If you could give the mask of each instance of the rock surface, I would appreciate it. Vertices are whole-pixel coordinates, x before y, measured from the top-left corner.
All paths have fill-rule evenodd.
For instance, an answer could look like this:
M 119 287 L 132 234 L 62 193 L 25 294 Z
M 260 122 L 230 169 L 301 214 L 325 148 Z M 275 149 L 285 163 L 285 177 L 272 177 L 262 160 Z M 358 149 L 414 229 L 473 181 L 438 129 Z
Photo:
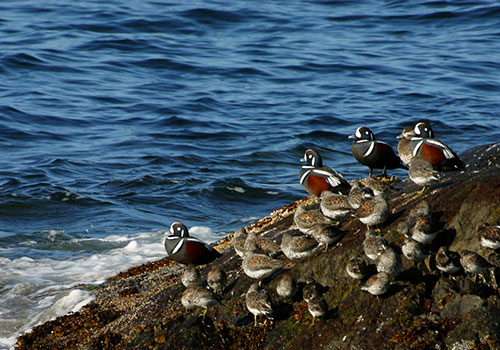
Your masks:
M 461 157 L 471 166 L 466 172 L 446 177 L 441 183 L 431 186 L 420 196 L 418 186 L 405 182 L 396 184 L 396 190 L 389 195 L 391 214 L 387 222 L 380 227 L 382 236 L 400 253 L 404 238 L 398 231 L 398 225 L 415 205 L 424 199 L 430 204 L 439 234 L 430 247 L 431 255 L 425 262 L 414 263 L 403 257 L 404 270 L 391 284 L 387 293 L 377 298 L 359 289 L 365 280 L 354 280 L 347 275 L 345 268 L 350 256 L 356 254 L 363 256 L 362 242 L 367 228 L 354 218 L 345 221 L 341 227 L 345 235 L 337 245 L 317 251 L 310 257 L 287 264 L 286 268 L 302 288 L 307 279 L 313 279 L 322 286 L 323 296 L 329 306 L 324 319 L 316 319 L 314 323 L 300 292 L 291 300 L 281 299 L 276 293 L 277 277 L 263 282 L 274 301 L 274 321 L 254 327 L 253 318 L 246 308 L 244 295 L 253 281 L 241 271 L 241 259 L 231 247 L 232 234 L 215 247 L 224 255 L 214 262 L 227 272 L 228 285 L 221 295 L 222 306 L 211 306 L 204 318 L 202 310 L 186 311 L 181 307 L 180 298 L 184 288 L 179 279 L 184 267 L 165 258 L 133 268 L 112 278 L 95 291 L 96 299 L 78 312 L 61 317 L 36 327 L 32 331 L 18 338 L 17 347 L 21 349 L 448 349 L 500 349 L 500 292 L 498 286 L 500 255 L 480 246 L 476 231 L 480 224 L 500 224 L 500 170 L 496 155 L 497 147 L 483 146 L 492 155 L 489 160 L 479 147 Z M 452 276 L 441 273 L 434 265 L 434 254 L 442 244 L 455 251 L 466 249 L 479 253 L 496 266 L 479 276 L 466 275 L 462 272 Z M 309 197 L 286 206 L 247 228 L 279 241 L 284 232 L 296 230 L 293 225 L 293 214 L 297 205 L 316 202 L 317 198 Z M 211 266 L 205 266 L 201 273 L 204 279 Z

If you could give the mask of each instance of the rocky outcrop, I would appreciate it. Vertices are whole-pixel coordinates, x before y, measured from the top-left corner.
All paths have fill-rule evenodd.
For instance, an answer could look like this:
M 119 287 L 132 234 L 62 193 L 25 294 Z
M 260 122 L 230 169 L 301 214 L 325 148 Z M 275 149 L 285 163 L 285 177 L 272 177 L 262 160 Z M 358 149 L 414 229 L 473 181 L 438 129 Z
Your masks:
M 299 293 L 293 300 L 281 300 L 275 292 L 277 278 L 266 281 L 265 287 L 274 300 L 274 321 L 254 327 L 252 316 L 245 307 L 245 294 L 252 282 L 241 270 L 241 259 L 231 248 L 232 234 L 215 247 L 224 254 L 214 262 L 227 272 L 229 283 L 221 297 L 222 306 L 211 306 L 204 318 L 201 310 L 185 311 L 179 302 L 184 289 L 179 279 L 184 267 L 166 259 L 149 263 L 119 274 L 95 290 L 96 299 L 78 312 L 61 317 L 41 325 L 19 338 L 16 345 L 21 349 L 303 349 L 500 349 L 500 294 L 498 286 L 500 255 L 480 246 L 476 230 L 483 224 L 497 224 L 500 220 L 500 170 L 496 155 L 496 146 L 487 146 L 464 154 L 462 158 L 471 166 L 467 172 L 449 176 L 419 195 L 420 188 L 410 183 L 400 182 L 389 197 L 391 214 L 387 222 L 380 227 L 382 235 L 399 254 L 404 238 L 398 230 L 398 225 L 415 205 L 424 199 L 430 204 L 438 235 L 430 248 L 433 254 L 425 262 L 415 263 L 403 258 L 404 271 L 391 284 L 386 294 L 376 297 L 360 289 L 364 281 L 352 280 L 344 270 L 351 254 L 363 255 L 362 244 L 367 228 L 354 218 L 344 222 L 341 227 L 345 235 L 339 243 L 325 251 L 320 249 L 310 257 L 287 264 L 286 268 L 302 287 L 310 277 L 320 284 L 328 307 L 327 315 L 314 323 Z M 467 249 L 481 254 L 496 266 L 478 277 L 462 273 L 452 276 L 442 273 L 435 268 L 434 255 L 442 244 L 456 251 Z M 284 232 L 295 230 L 292 216 L 298 204 L 315 202 L 315 198 L 309 197 L 281 208 L 248 228 L 279 241 Z M 207 266 L 201 271 L 204 278 L 211 267 Z

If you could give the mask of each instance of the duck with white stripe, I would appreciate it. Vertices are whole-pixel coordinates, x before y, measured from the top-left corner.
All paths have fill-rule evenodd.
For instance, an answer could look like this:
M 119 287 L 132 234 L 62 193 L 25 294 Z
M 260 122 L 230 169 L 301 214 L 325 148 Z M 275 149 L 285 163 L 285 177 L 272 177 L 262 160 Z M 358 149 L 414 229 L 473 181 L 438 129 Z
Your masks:
M 183 264 L 201 265 L 209 263 L 222 255 L 218 251 L 202 241 L 194 237 L 189 237 L 189 232 L 186 226 L 179 222 L 174 222 L 170 228 L 170 234 L 165 239 L 164 245 L 169 258 Z
M 354 157 L 359 163 L 368 167 L 369 167 L 369 177 L 371 177 L 373 169 L 383 169 L 383 176 L 387 176 L 387 169 L 394 169 L 398 168 L 407 169 L 407 167 L 403 164 L 389 144 L 379 141 L 377 141 L 372 131 L 366 127 L 362 126 L 357 128 L 354 134 L 348 137 L 354 139 L 351 149 Z
M 411 138 L 410 145 L 412 154 L 412 158 L 419 157 L 425 160 L 431 164 L 435 170 L 442 171 L 448 171 L 461 170 L 465 169 L 465 164 L 460 160 L 458 156 L 450 147 L 440 140 L 434 138 L 434 133 L 430 125 L 425 122 L 420 122 L 415 125 L 413 132 L 415 136 Z
M 343 176 L 333 169 L 324 165 L 320 155 L 317 151 L 310 149 L 305 151 L 304 157 L 300 160 L 308 164 L 301 167 L 300 176 L 300 182 L 309 194 L 320 196 L 322 192 L 328 190 L 334 193 L 348 194 L 351 186 L 347 180 L 345 180 Z

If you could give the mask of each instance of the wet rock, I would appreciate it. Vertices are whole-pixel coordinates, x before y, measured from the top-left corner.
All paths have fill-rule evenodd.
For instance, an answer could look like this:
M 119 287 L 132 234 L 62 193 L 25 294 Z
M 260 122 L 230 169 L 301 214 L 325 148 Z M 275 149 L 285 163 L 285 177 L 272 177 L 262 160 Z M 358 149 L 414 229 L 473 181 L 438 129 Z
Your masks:
M 253 281 L 241 271 L 241 260 L 232 247 L 232 234 L 215 247 L 224 255 L 214 262 L 227 272 L 227 286 L 220 295 L 222 305 L 210 306 L 205 316 L 202 310 L 184 310 L 179 299 L 185 289 L 179 280 L 184 267 L 167 259 L 148 263 L 119 274 L 94 290 L 96 299 L 76 313 L 63 316 L 34 328 L 32 332 L 19 336 L 17 345 L 19 349 L 215 349 L 409 349 L 417 350 L 440 349 L 499 349 L 500 319 L 499 270 L 500 254 L 492 253 L 486 259 L 498 268 L 479 276 L 466 275 L 462 272 L 449 276 L 439 271 L 433 263 L 438 247 L 445 245 L 456 251 L 463 249 L 472 250 L 484 256 L 490 252 L 480 246 L 476 231 L 482 223 L 497 223 L 500 218 L 500 168 L 496 158 L 500 153 L 500 147 L 485 146 L 482 153 L 477 149 L 462 157 L 473 171 L 448 174 L 442 183 L 429 186 L 422 195 L 419 187 L 407 182 L 395 183 L 396 190 L 388 196 L 391 212 L 388 220 L 381 227 L 380 235 L 399 253 L 403 238 L 397 227 L 412 209 L 425 199 L 430 205 L 436 238 L 428 248 L 432 256 L 424 262 L 416 263 L 403 259 L 403 272 L 392 280 L 386 294 L 376 297 L 359 289 L 376 270 L 375 265 L 370 266 L 370 273 L 362 280 L 350 279 L 345 270 L 351 255 L 362 255 L 366 227 L 355 219 L 347 219 L 337 228 L 345 234 L 338 244 L 327 249 L 319 249 L 309 257 L 288 263 L 273 276 L 264 280 L 263 284 L 273 300 L 275 319 L 255 327 L 252 316 L 246 308 L 244 295 Z M 285 206 L 246 228 L 279 242 L 284 232 L 295 233 L 293 215 L 297 206 L 318 203 L 318 198 L 308 197 Z M 302 299 L 302 288 L 309 279 L 321 286 L 320 292 L 328 306 L 328 313 L 313 323 L 306 304 Z M 275 291 L 278 278 L 285 270 L 298 282 L 298 291 L 293 299 L 281 299 Z M 206 280 L 210 265 L 200 268 L 201 279 Z M 287 260 L 280 254 L 279 259 Z
M 482 344 L 484 349 L 500 349 L 500 310 L 492 307 L 479 307 L 470 311 L 465 317 L 450 333 L 446 340 L 447 345 L 451 349 L 455 348 L 460 349 L 460 344 L 471 344 L 475 345 Z
M 485 303 L 484 299 L 476 295 L 465 295 L 455 294 L 446 304 L 440 315 L 444 318 L 462 318 L 472 311 L 483 306 Z

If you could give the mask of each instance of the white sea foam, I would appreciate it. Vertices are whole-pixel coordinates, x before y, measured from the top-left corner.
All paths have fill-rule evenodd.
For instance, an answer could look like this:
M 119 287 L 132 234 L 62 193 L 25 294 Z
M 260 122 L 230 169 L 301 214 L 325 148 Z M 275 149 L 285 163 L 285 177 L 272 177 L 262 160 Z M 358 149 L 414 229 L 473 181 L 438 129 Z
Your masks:
M 244 217 L 239 220 L 244 223 L 253 222 L 259 219 L 257 216 L 252 216 L 248 217 Z
M 212 229 L 208 227 L 198 226 L 194 226 L 190 228 L 189 227 L 189 232 L 190 236 L 193 236 L 203 241 L 208 242 L 212 241 L 215 234 L 213 233 Z
M 239 186 L 233 186 L 235 187 L 228 186 L 227 189 L 231 191 L 233 191 L 239 193 L 245 193 L 246 191 L 245 189 Z
M 91 245 L 95 243 L 104 242 L 118 247 L 105 252 L 86 256 L 78 256 L 73 259 L 63 260 L 23 257 L 14 259 L 0 258 L 0 349 L 10 349 L 14 348 L 16 337 L 37 325 L 69 312 L 75 312 L 92 300 L 93 296 L 79 286 L 83 284 L 98 284 L 104 282 L 106 278 L 110 277 L 133 266 L 149 261 L 160 259 L 166 255 L 162 241 L 164 233 L 158 231 L 126 236 L 111 235 L 103 238 L 75 239 L 72 243 L 83 243 Z M 212 232 L 209 228 L 194 228 L 197 237 L 209 240 Z M 55 230 L 47 230 L 48 236 L 52 238 L 63 232 Z

